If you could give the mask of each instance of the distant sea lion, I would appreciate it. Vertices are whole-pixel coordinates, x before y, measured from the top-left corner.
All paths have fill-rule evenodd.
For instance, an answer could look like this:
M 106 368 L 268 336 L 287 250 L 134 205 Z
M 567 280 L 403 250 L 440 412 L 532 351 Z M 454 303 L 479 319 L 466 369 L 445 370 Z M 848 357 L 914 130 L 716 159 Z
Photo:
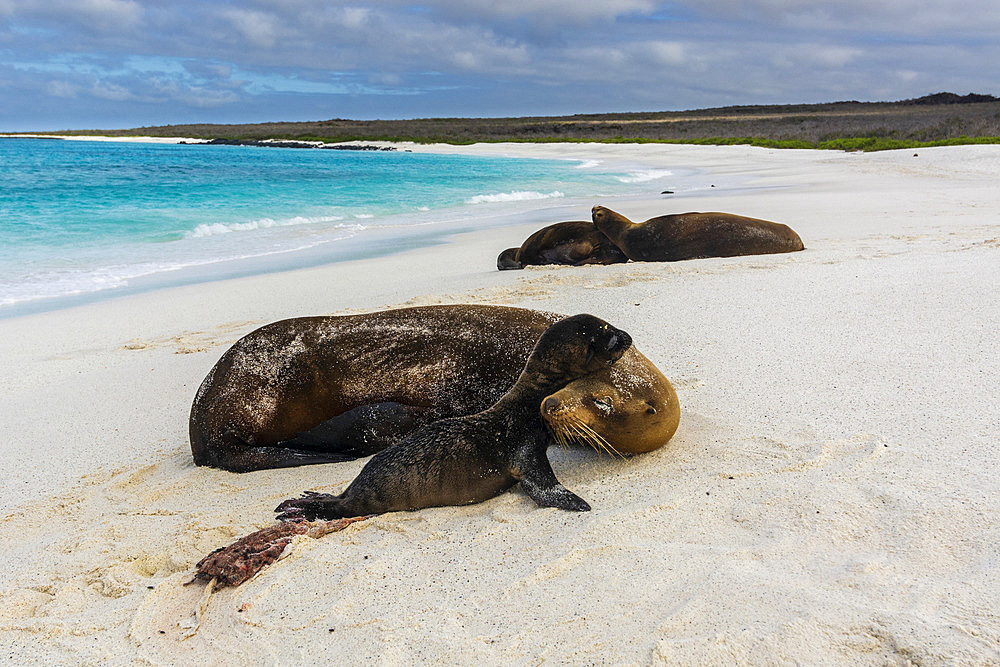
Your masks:
M 206 376 L 193 401 L 189 424 L 194 463 L 237 472 L 349 460 L 381 451 L 418 427 L 441 418 L 474 414 L 494 404 L 515 381 L 534 345 L 545 329 L 562 316 L 550 313 L 499 306 L 450 305 L 409 308 L 356 315 L 294 318 L 263 326 L 237 341 Z M 553 394 L 559 405 L 550 400 L 543 416 L 554 432 L 594 445 L 601 443 L 623 454 L 646 452 L 667 443 L 680 421 L 677 397 L 667 378 L 633 346 L 617 364 L 585 379 L 574 381 Z
M 594 225 L 613 241 L 632 261 L 673 261 L 698 258 L 783 253 L 803 250 L 804 246 L 798 234 L 786 225 L 732 214 L 715 212 L 705 213 L 692 212 L 655 217 L 641 223 L 634 223 L 620 214 L 601 206 L 594 206 L 591 213 Z
M 341 495 L 311 493 L 284 501 L 276 509 L 281 520 L 327 520 L 441 506 L 473 504 L 494 497 L 520 481 L 526 494 L 541 506 L 588 512 L 590 505 L 557 481 L 545 453 L 553 440 L 537 409 L 542 401 L 572 381 L 605 369 L 616 362 L 631 345 L 630 335 L 591 315 L 583 314 L 556 321 L 540 336 L 515 384 L 489 408 L 474 414 L 443 419 L 420 428 L 373 457 Z
M 575 265 L 624 263 L 629 258 L 589 221 L 568 221 L 553 224 L 539 230 L 527 238 L 519 248 L 511 248 L 503 251 L 498 257 L 497 264 L 499 270 L 520 269 L 528 265 L 543 265 L 552 264 Z

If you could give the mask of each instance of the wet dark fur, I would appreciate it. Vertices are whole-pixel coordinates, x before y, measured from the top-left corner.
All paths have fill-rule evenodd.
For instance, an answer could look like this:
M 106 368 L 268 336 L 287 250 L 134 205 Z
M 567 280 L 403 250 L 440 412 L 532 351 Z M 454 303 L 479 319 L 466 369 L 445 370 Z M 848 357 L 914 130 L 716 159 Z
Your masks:
M 588 510 L 590 505 L 558 483 L 545 454 L 552 441 L 538 410 L 542 399 L 577 378 L 596 372 L 617 361 L 631 344 L 630 335 L 590 315 L 579 315 L 561 320 L 548 328 L 538 341 L 515 385 L 492 406 L 476 414 L 440 420 L 417 430 L 393 446 L 375 455 L 341 495 L 311 494 L 285 501 L 276 509 L 280 519 L 331 519 L 437 506 L 470 504 L 492 498 L 520 481 L 526 493 L 540 505 L 582 511 Z
M 622 215 L 601 206 L 594 206 L 592 213 L 594 225 L 610 238 L 632 261 L 673 261 L 698 258 L 783 253 L 804 250 L 804 245 L 797 233 L 784 224 L 726 213 L 700 213 L 692 212 L 655 217 L 642 223 L 633 223 Z
M 497 257 L 498 270 L 520 269 L 528 265 L 546 265 L 550 264 L 573 265 L 622 263 L 627 261 L 627 256 L 589 221 L 569 221 L 552 224 L 539 230 L 527 238 L 520 247 L 505 250 Z

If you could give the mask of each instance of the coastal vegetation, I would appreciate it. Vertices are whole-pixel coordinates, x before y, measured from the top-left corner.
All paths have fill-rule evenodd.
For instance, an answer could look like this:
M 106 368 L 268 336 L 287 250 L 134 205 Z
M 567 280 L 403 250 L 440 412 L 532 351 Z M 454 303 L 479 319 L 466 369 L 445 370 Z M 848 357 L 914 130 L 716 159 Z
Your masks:
M 747 144 L 779 148 L 811 148 L 866 151 L 975 143 L 1000 143 L 1000 99 L 991 95 L 940 93 L 915 99 L 892 102 L 841 102 L 795 105 L 737 106 L 686 111 L 595 114 L 547 117 L 485 118 L 437 118 L 367 121 L 343 119 L 303 122 L 279 122 L 248 124 L 186 124 L 114 130 L 62 132 L 58 134 L 96 134 L 122 136 L 167 136 L 248 141 L 269 139 L 334 142 L 361 141 L 409 141 L 421 143 L 534 142 L 572 142 L 722 144 Z

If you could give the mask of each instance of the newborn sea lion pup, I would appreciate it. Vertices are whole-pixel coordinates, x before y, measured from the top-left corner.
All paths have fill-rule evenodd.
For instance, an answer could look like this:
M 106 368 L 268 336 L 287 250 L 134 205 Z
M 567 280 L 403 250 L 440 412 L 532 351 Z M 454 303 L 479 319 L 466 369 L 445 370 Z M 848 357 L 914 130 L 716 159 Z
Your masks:
M 521 269 L 528 265 L 546 265 L 550 264 L 575 265 L 624 263 L 628 260 L 627 256 L 589 221 L 569 221 L 552 224 L 539 230 L 527 238 L 519 248 L 512 248 L 505 250 L 498 256 L 497 265 L 499 270 Z
M 602 206 L 593 206 L 592 219 L 595 226 L 609 238 L 633 261 L 673 261 L 689 259 L 793 252 L 803 250 L 804 246 L 798 234 L 785 224 L 720 212 L 703 213 L 691 212 L 655 217 L 641 223 L 634 223 L 620 214 Z
M 630 335 L 591 315 L 581 314 L 555 322 L 541 335 L 514 386 L 490 408 L 475 414 L 443 419 L 423 427 L 372 458 L 340 496 L 312 493 L 282 502 L 276 509 L 281 520 L 334 519 L 437 506 L 471 504 L 492 498 L 520 481 L 526 493 L 540 505 L 587 512 L 591 506 L 557 481 L 545 453 L 552 441 L 540 414 L 541 401 L 571 381 L 604 369 L 618 360 L 631 345 Z

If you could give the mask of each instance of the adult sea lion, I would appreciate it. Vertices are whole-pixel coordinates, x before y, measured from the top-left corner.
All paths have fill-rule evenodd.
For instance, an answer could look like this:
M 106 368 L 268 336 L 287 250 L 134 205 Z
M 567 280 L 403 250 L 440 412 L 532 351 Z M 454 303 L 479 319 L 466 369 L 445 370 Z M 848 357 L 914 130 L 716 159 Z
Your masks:
M 520 482 L 527 495 L 540 505 L 578 511 L 590 511 L 590 505 L 557 481 L 545 453 L 553 440 L 539 413 L 538 404 L 571 381 L 608 368 L 632 345 L 630 335 L 591 315 L 583 314 L 556 321 L 540 336 L 514 385 L 489 408 L 471 415 L 443 419 L 420 428 L 373 457 L 341 495 L 311 493 L 282 502 L 276 509 L 279 519 L 328 520 L 439 506 L 472 504 L 492 498 Z
M 592 217 L 594 225 L 617 245 L 633 261 L 673 261 L 699 258 L 781 253 L 803 250 L 804 246 L 798 234 L 786 225 L 727 213 L 712 212 L 704 213 L 692 212 L 655 217 L 641 223 L 634 223 L 622 215 L 603 206 L 593 206 Z
M 543 265 L 552 264 L 575 265 L 625 263 L 628 259 L 625 254 L 589 221 L 569 221 L 552 224 L 539 230 L 527 238 L 519 248 L 512 248 L 505 250 L 498 256 L 497 265 L 499 270 L 520 269 L 528 265 Z
M 474 414 L 494 404 L 516 380 L 534 345 L 546 328 L 562 316 L 551 313 L 499 306 L 452 305 L 408 308 L 356 315 L 293 318 L 266 325 L 237 340 L 207 375 L 193 401 L 189 424 L 194 463 L 237 472 L 348 460 L 380 451 L 418 427 L 441 418 Z M 594 445 L 601 443 L 622 454 L 646 452 L 665 444 L 677 429 L 680 408 L 672 386 L 659 370 L 632 346 L 617 364 L 553 392 L 543 417 L 553 431 Z

